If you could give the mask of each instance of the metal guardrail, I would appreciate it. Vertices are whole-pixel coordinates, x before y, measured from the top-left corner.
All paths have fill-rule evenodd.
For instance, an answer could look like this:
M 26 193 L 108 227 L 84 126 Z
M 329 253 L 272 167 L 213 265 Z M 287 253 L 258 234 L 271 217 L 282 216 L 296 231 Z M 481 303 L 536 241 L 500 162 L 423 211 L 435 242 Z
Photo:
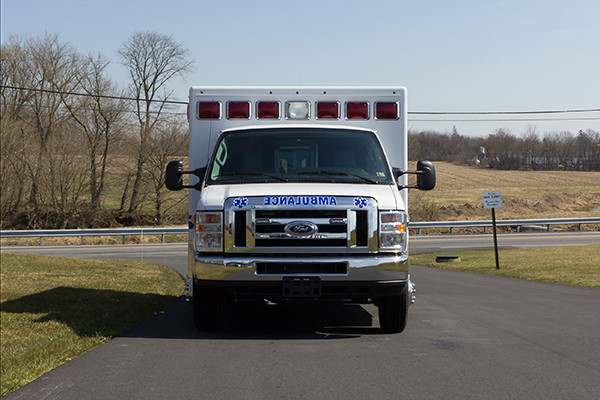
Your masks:
M 85 244 L 85 237 L 90 236 L 122 236 L 124 245 L 127 236 L 161 235 L 163 243 L 165 240 L 165 235 L 188 234 L 188 227 L 163 227 L 159 228 L 111 228 L 89 229 L 73 229 L 51 230 L 6 230 L 0 231 L 0 238 L 31 238 L 40 237 L 40 245 L 43 245 L 43 237 L 81 237 L 81 245 Z
M 32 238 L 39 237 L 42 246 L 44 237 L 81 237 L 81 244 L 85 244 L 85 236 L 122 236 L 124 244 L 127 236 L 161 235 L 163 243 L 166 235 L 188 234 L 188 227 L 164 227 L 162 228 L 119 228 L 89 229 L 38 230 L 6 230 L 0 231 L 0 238 Z M 496 226 L 516 226 L 518 232 L 524 227 L 534 227 L 538 230 L 542 230 L 551 231 L 551 225 L 578 225 L 581 231 L 584 224 L 600 224 L 600 217 L 592 217 L 588 218 L 572 218 L 505 220 L 496 220 Z M 450 228 L 450 233 L 454 233 L 454 228 L 467 227 L 483 227 L 485 232 L 487 232 L 487 228 L 492 227 L 492 220 L 484 220 L 482 221 L 447 221 L 413 222 L 409 223 L 409 229 L 417 229 L 419 234 L 425 229 L 438 228 Z
M 527 227 L 537 230 L 542 230 L 551 231 L 551 225 L 578 225 L 578 229 L 581 230 L 584 224 L 600 224 L 600 217 L 590 217 L 586 218 L 565 218 L 543 219 L 522 219 L 496 220 L 496 226 L 516 226 L 519 233 L 523 227 Z M 450 233 L 453 233 L 454 228 L 465 227 L 483 227 L 486 233 L 488 228 L 493 226 L 492 220 L 484 220 L 482 221 L 443 221 L 423 222 L 409 223 L 409 229 L 417 229 L 420 235 L 422 229 L 437 228 L 450 228 Z

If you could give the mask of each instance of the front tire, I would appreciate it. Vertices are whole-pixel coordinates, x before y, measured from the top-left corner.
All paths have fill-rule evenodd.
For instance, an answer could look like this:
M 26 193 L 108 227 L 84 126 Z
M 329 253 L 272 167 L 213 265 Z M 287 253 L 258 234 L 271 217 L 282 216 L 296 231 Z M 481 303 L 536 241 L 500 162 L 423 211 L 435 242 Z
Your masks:
M 378 313 L 381 329 L 387 332 L 396 333 L 403 332 L 406 327 L 408 310 L 408 290 L 405 289 L 400 295 L 386 296 L 380 299 L 378 303 Z

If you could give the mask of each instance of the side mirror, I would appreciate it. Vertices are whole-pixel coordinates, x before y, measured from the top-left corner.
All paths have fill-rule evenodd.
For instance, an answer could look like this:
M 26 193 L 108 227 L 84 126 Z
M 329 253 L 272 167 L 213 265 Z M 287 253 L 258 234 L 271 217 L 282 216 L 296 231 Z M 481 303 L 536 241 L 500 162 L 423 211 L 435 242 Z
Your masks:
M 421 172 L 417 174 L 417 188 L 420 190 L 431 190 L 435 187 L 436 183 L 436 177 L 435 168 L 432 162 L 423 160 L 424 161 L 418 161 L 417 166 L 417 172 Z
M 182 161 L 176 160 L 168 163 L 166 167 L 165 176 L 165 184 L 168 190 L 172 190 L 176 191 L 180 190 L 184 187 L 182 178 L 183 172 L 183 166 Z
M 435 187 L 436 183 L 436 179 L 435 168 L 432 162 L 423 160 L 417 163 L 417 171 L 405 171 L 399 168 L 394 167 L 393 170 L 394 177 L 396 180 L 401 176 L 405 174 L 413 174 L 417 175 L 417 185 L 412 186 L 408 185 L 399 185 L 399 189 L 411 188 L 415 188 L 421 190 L 431 190 Z
M 192 171 L 184 171 L 182 162 L 180 160 L 176 160 L 168 163 L 166 167 L 165 174 L 165 184 L 168 190 L 172 190 L 176 191 L 180 190 L 184 188 L 193 188 L 200 191 L 202 187 L 202 180 L 206 171 L 206 167 L 196 169 Z M 182 174 L 192 174 L 198 177 L 200 180 L 197 184 L 193 185 L 183 185 Z

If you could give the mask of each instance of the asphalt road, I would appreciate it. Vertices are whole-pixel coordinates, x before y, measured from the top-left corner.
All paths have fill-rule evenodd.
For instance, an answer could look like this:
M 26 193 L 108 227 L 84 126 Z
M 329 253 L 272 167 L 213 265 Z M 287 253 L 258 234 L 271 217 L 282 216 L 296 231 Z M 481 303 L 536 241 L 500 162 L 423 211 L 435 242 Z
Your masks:
M 376 308 L 370 305 L 309 304 L 280 306 L 253 304 L 227 307 L 223 330 L 211 333 L 197 333 L 192 326 L 190 306 L 181 298 L 159 315 L 127 333 L 59 367 L 9 395 L 6 399 L 96 399 L 100 398 L 155 399 L 297 399 L 301 398 L 362 399 L 566 399 L 600 399 L 600 290 L 574 287 L 418 267 L 412 267 L 411 274 L 417 285 L 417 303 L 410 307 L 408 328 L 403 334 L 384 334 L 379 331 Z M 185 244 L 161 246 L 126 246 L 58 249 L 46 247 L 45 253 L 101 258 L 139 258 L 143 250 L 144 260 L 170 265 L 185 274 L 187 258 Z M 500 247 L 548 245 L 554 240 L 563 246 L 590 241 L 600 244 L 600 233 L 573 234 L 523 234 L 520 239 L 500 237 Z M 442 237 L 413 237 L 413 251 L 453 251 L 491 245 L 491 234 L 482 238 Z

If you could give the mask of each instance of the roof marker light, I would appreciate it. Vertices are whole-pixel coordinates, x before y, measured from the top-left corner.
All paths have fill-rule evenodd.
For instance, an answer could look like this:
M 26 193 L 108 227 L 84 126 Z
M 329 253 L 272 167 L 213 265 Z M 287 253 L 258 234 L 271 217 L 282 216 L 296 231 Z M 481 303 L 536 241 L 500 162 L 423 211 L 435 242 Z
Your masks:
M 346 119 L 369 119 L 369 102 L 346 102 Z
M 399 119 L 399 107 L 397 102 L 376 102 L 375 105 L 375 114 L 377 119 L 392 119 L 396 120 Z
M 310 107 L 308 101 L 292 101 L 286 103 L 286 117 L 289 119 L 299 120 L 304 119 L 304 120 L 309 119 L 309 113 Z
M 317 119 L 339 119 L 340 107 L 338 102 L 317 102 L 316 105 L 317 112 L 316 110 Z
M 257 103 L 257 118 L 262 119 L 279 119 L 281 115 L 280 103 L 275 101 L 261 101 Z
M 198 103 L 198 110 L 197 119 L 221 119 L 221 102 L 208 102 L 202 101 Z
M 235 118 L 248 119 L 250 118 L 250 103 L 246 101 L 232 101 L 227 103 L 227 119 L 231 119 Z

